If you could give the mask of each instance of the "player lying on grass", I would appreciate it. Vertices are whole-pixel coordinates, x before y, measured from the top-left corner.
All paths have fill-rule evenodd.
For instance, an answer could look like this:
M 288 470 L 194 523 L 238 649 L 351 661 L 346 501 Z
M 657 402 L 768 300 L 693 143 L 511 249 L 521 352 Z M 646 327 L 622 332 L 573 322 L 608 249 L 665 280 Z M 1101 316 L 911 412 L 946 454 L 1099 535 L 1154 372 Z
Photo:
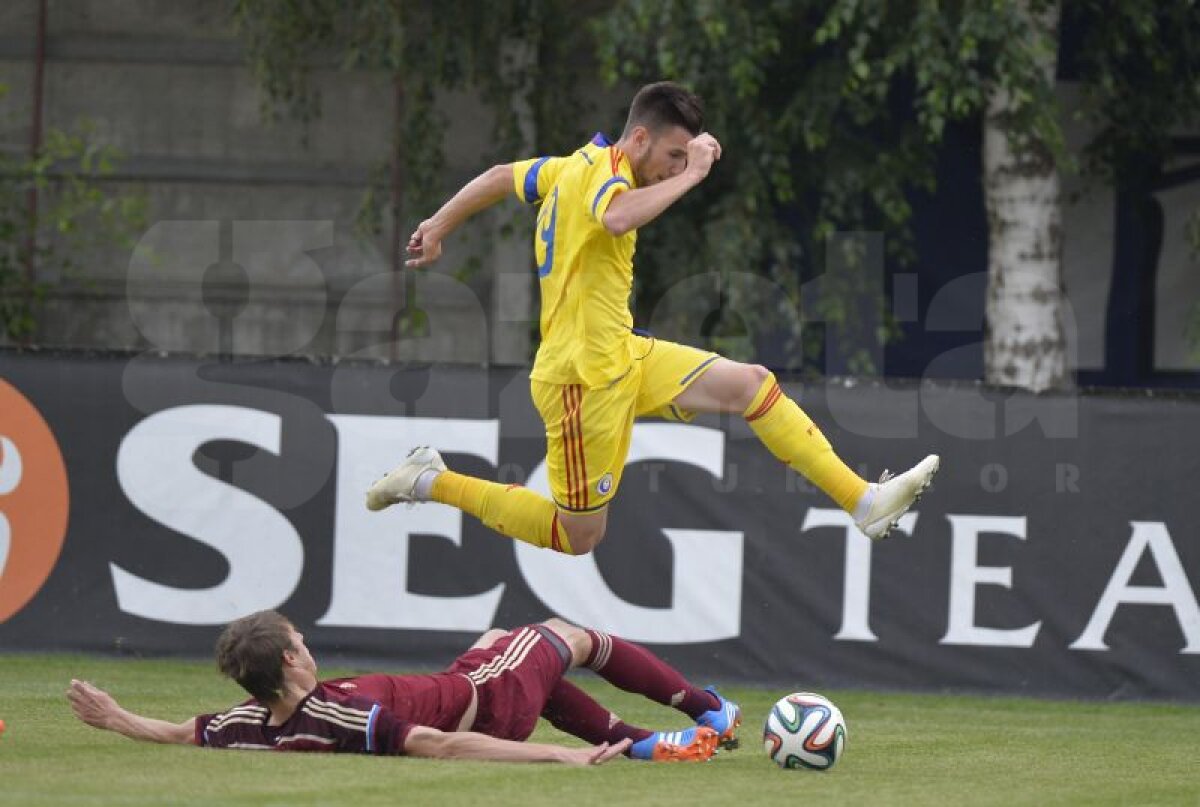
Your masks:
M 931 454 L 907 472 L 872 485 L 841 461 L 817 425 L 780 387 L 774 375 L 763 366 L 732 361 L 710 352 L 635 332 L 629 306 L 637 231 L 703 181 L 723 153 L 720 143 L 704 130 L 701 99 L 680 85 L 662 82 L 645 86 L 634 96 L 623 132 L 614 144 L 601 133 L 572 153 L 496 165 L 468 183 L 410 236 L 408 267 L 425 267 L 440 258 L 443 241 L 470 217 L 512 195 L 539 208 L 533 241 L 541 295 L 540 343 L 530 375 L 531 395 L 545 426 L 550 499 L 522 487 L 483 480 L 448 470 L 436 450 L 422 446 L 368 491 L 367 507 L 377 511 L 397 502 L 439 502 L 472 514 L 497 533 L 567 554 L 588 554 L 606 533 L 607 508 L 619 488 L 636 418 L 651 416 L 689 422 L 697 412 L 740 415 L 767 450 L 822 490 L 872 539 L 884 539 L 936 473 L 939 457 Z
M 555 619 L 511 631 L 489 630 L 444 672 L 421 675 L 374 674 L 319 682 L 316 664 L 301 635 L 283 615 L 264 610 L 230 623 L 217 642 L 217 667 L 249 692 L 253 699 L 219 714 L 203 714 L 178 724 L 133 714 L 91 683 L 72 679 L 67 695 L 75 715 L 86 724 L 139 740 L 226 748 L 369 753 L 500 761 L 600 764 L 622 753 L 634 759 L 661 761 L 704 761 L 720 746 L 736 747 L 740 710 L 712 689 L 697 689 L 677 671 L 635 643 Z M 616 686 L 687 713 L 697 724 L 676 732 L 654 732 L 627 724 L 561 676 L 572 667 L 588 667 Z M 540 714 L 560 729 L 593 744 L 585 749 L 521 742 L 531 735 Z

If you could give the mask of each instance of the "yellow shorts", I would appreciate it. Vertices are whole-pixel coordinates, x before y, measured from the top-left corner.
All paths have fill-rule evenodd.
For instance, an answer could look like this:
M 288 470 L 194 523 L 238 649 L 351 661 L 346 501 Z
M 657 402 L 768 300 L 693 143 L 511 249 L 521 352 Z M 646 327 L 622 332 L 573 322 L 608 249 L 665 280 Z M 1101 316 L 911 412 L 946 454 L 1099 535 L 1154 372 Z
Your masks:
M 695 348 L 633 334 L 635 361 L 628 372 L 604 388 L 588 389 L 582 385 L 560 385 L 531 380 L 531 395 L 546 428 L 548 474 L 552 496 L 561 509 L 570 512 L 591 512 L 605 507 L 617 491 L 628 453 L 635 417 L 655 416 L 683 422 L 691 421 L 695 414 L 679 409 L 672 401 L 710 368 L 720 356 Z

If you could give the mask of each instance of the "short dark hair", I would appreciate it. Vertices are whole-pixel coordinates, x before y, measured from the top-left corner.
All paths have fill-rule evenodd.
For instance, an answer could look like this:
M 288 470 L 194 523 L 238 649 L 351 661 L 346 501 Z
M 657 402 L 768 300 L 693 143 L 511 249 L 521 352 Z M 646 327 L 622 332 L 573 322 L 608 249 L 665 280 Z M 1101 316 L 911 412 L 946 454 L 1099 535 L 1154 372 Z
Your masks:
M 241 685 L 251 696 L 260 701 L 269 701 L 279 696 L 283 686 L 283 651 L 294 649 L 291 637 L 292 623 L 278 612 L 268 610 L 254 613 L 230 623 L 219 637 L 216 646 L 217 665 L 221 672 Z
M 635 96 L 632 102 L 623 135 L 628 135 L 638 124 L 655 134 L 670 126 L 680 126 L 696 137 L 703 131 L 704 117 L 702 100 L 699 96 L 679 84 L 667 80 L 643 86 Z

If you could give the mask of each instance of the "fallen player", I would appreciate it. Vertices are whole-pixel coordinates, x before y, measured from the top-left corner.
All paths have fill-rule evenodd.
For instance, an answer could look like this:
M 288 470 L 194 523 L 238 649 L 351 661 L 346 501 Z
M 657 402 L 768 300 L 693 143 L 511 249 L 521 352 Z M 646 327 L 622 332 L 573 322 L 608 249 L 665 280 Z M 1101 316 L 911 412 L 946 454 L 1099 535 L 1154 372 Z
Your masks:
M 223 713 L 199 715 L 178 724 L 139 715 L 122 708 L 108 693 L 87 682 L 73 679 L 67 693 L 73 712 L 83 723 L 137 740 L 225 748 L 394 754 L 446 759 L 601 764 L 622 753 L 633 759 L 661 761 L 704 761 L 720 746 L 736 748 L 740 709 L 711 688 L 699 689 L 646 649 L 622 639 L 555 619 L 509 631 L 489 630 L 444 672 L 420 675 L 373 674 L 319 682 L 316 663 L 291 621 L 274 611 L 261 611 L 229 624 L 217 642 L 217 666 L 253 697 Z M 685 712 L 696 724 L 675 732 L 652 731 L 627 724 L 562 676 L 573 667 L 588 667 L 616 686 Z M 592 745 L 585 749 L 526 742 L 540 717 Z

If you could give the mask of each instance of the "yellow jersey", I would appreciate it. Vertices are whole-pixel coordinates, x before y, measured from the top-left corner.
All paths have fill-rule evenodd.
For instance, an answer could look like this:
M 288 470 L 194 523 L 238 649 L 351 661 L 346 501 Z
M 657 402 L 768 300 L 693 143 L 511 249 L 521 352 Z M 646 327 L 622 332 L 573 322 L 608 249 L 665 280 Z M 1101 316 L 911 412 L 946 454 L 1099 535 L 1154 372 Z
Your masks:
M 592 389 L 606 386 L 629 370 L 633 360 L 631 298 L 636 230 L 615 238 L 603 225 L 603 216 L 614 195 L 636 186 L 629 158 L 600 134 L 570 156 L 532 159 L 513 164 L 514 192 L 526 203 L 540 205 L 534 238 L 541 296 L 540 331 L 541 340 L 530 378 L 554 384 L 582 384 Z

